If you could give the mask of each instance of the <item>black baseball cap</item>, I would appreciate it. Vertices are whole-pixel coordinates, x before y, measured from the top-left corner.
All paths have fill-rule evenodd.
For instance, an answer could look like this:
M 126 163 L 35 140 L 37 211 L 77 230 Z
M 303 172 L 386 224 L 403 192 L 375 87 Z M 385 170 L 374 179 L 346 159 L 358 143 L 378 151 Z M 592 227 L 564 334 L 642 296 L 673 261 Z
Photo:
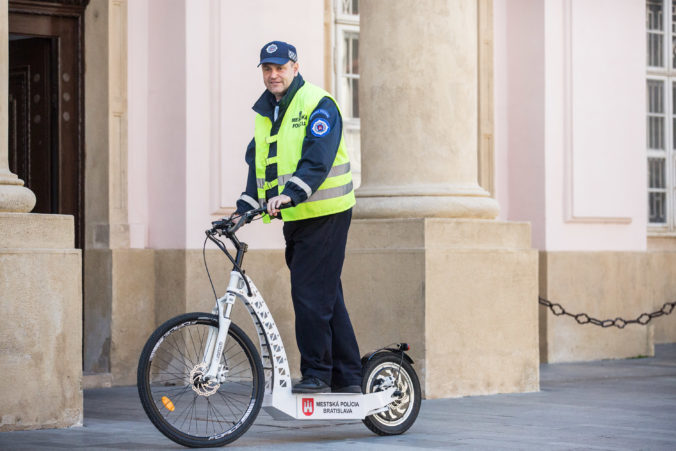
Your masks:
M 298 57 L 297 56 L 296 48 L 292 45 L 282 41 L 272 41 L 263 46 L 260 52 L 260 61 L 258 66 L 264 63 L 270 63 L 282 65 L 287 63 L 289 61 L 297 62 Z

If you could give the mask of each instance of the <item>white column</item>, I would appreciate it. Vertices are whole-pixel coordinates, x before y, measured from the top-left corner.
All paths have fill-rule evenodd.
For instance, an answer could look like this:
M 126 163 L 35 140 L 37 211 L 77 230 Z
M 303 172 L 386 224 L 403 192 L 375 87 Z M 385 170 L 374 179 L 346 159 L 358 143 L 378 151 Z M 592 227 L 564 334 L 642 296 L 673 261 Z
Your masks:
M 357 191 L 356 217 L 364 218 L 395 217 L 449 217 L 494 219 L 498 212 L 498 204 L 478 183 L 478 13 L 476 0 L 365 0 L 360 5 L 360 71 L 360 105 L 362 117 L 362 186 Z
M 0 212 L 30 212 L 34 207 L 36 200 L 34 193 L 23 185 L 23 181 L 9 170 L 8 149 L 8 80 L 9 73 L 8 44 L 8 0 L 0 0 Z

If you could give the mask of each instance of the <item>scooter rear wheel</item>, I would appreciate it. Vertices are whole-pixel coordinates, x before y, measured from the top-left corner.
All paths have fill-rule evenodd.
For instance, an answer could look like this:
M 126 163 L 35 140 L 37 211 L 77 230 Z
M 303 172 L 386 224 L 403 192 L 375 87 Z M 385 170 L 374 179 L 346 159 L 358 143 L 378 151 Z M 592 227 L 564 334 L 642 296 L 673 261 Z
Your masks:
M 377 354 L 367 361 L 363 369 L 364 375 L 362 383 L 362 392 L 366 394 L 384 390 L 394 385 L 399 393 L 395 400 L 388 405 L 388 410 L 367 417 L 362 421 L 370 430 L 379 435 L 395 435 L 402 434 L 411 427 L 417 418 L 421 403 L 421 390 L 418 378 L 410 363 L 399 354 L 388 352 Z

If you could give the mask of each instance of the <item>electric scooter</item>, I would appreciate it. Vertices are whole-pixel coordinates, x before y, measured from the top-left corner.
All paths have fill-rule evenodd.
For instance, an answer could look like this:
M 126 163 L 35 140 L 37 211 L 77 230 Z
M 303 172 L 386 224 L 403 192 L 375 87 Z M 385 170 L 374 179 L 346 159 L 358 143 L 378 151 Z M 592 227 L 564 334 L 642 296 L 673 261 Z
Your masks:
M 205 245 L 209 239 L 229 258 L 233 265 L 226 293 L 217 299 L 212 313 L 187 313 L 166 321 L 149 338 L 141 354 L 138 367 L 137 384 L 140 400 L 151 422 L 168 438 L 186 447 L 217 447 L 233 442 L 246 432 L 253 423 L 262 407 L 272 418 L 280 420 L 342 420 L 361 419 L 368 428 L 379 435 L 398 435 L 409 429 L 416 420 L 421 405 L 421 388 L 405 343 L 396 343 L 367 354 L 362 359 L 363 370 L 362 393 L 293 393 L 288 360 L 278 328 L 263 298 L 251 279 L 242 271 L 242 262 L 248 246 L 237 239 L 236 232 L 266 211 L 260 207 L 242 215 L 215 221 L 206 233 Z M 258 348 L 251 340 L 230 318 L 237 299 L 246 307 L 258 334 Z M 219 237 L 226 237 L 237 251 L 234 258 Z

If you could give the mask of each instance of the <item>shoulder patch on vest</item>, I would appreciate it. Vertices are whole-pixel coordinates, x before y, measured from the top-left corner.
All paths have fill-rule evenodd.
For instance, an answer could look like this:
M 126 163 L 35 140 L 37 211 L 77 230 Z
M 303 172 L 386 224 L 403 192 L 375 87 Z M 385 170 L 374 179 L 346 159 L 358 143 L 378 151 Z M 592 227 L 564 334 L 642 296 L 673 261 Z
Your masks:
M 330 126 L 327 120 L 322 118 L 318 118 L 311 122 L 310 128 L 313 136 L 317 137 L 321 137 L 327 134 L 330 130 Z
M 310 119 L 311 120 L 316 117 L 319 116 L 323 116 L 328 119 L 330 116 L 327 110 L 323 109 L 319 108 L 321 109 L 317 109 L 311 114 Z

